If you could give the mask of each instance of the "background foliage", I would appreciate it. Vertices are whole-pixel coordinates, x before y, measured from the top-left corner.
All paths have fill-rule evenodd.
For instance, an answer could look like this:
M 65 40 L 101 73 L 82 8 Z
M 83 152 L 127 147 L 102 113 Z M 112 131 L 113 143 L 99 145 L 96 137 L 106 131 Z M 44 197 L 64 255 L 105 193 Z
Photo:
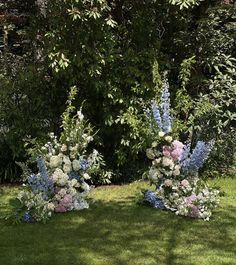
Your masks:
M 153 98 L 158 97 L 161 83 L 161 74 L 167 71 L 170 84 L 175 120 L 175 130 L 183 140 L 191 136 L 193 141 L 197 138 L 215 137 L 217 143 L 211 171 L 218 169 L 219 165 L 226 164 L 229 151 L 232 157 L 228 164 L 232 165 L 234 158 L 235 137 L 233 137 L 235 128 L 235 29 L 236 25 L 235 6 L 231 1 L 172 1 L 150 0 L 132 1 L 96 0 L 92 1 L 84 0 L 54 0 L 37 2 L 33 1 L 29 5 L 23 4 L 19 1 L 5 1 L 1 6 L 0 20 L 1 26 L 1 48 L 0 59 L 3 66 L 0 72 L 1 83 L 0 102 L 1 134 L 1 180 L 12 180 L 18 177 L 15 161 L 24 161 L 26 157 L 22 139 L 29 135 L 33 137 L 43 137 L 51 130 L 59 132 L 60 116 L 64 108 L 68 89 L 73 85 L 79 87 L 78 105 L 83 104 L 84 113 L 98 131 L 95 145 L 105 157 L 107 167 L 116 173 L 114 181 L 127 181 L 140 176 L 147 163 L 145 159 L 144 151 L 151 137 L 149 128 L 143 110 Z M 153 81 L 152 69 L 154 61 L 158 62 L 157 74 Z

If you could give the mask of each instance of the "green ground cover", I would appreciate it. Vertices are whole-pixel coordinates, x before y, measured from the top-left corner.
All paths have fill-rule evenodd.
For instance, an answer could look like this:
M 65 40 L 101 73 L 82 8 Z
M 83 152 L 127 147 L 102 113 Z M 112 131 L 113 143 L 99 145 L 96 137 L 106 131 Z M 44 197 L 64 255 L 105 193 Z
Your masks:
M 236 265 L 236 179 L 229 178 L 225 179 L 219 179 L 209 182 L 220 187 L 225 194 L 221 199 L 220 207 L 215 211 L 209 223 L 201 220 L 194 220 L 178 216 L 170 212 L 157 210 L 140 205 L 136 203 L 140 189 L 149 186 L 143 182 L 137 182 L 129 185 L 100 187 L 94 190 L 91 195 L 92 202 L 90 209 L 77 212 L 56 215 L 46 224 L 30 224 L 12 225 L 3 220 L 0 221 L 0 265 L 104 265 L 200 265 Z M 17 188 L 7 187 L 0 187 L 0 217 L 10 210 L 10 201 L 17 192 Z

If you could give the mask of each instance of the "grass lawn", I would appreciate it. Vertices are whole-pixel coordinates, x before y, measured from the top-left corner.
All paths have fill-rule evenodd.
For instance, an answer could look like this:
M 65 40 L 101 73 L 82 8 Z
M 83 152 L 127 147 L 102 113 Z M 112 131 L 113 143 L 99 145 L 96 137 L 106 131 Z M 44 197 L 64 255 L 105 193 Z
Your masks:
M 0 265 L 95 265 L 193 265 L 236 265 L 236 179 L 228 179 L 210 181 L 220 187 L 225 192 L 225 196 L 221 198 L 221 205 L 214 213 L 212 219 L 208 222 L 180 217 L 172 213 L 141 206 L 136 203 L 136 198 L 140 188 L 149 187 L 146 183 L 138 182 L 123 186 L 100 187 L 94 190 L 91 195 L 94 202 L 88 210 L 64 214 L 57 214 L 46 224 L 32 224 L 10 225 L 4 221 L 0 221 Z M 3 187 L 0 191 L 0 215 L 9 210 L 9 201 L 15 193 L 16 189 Z

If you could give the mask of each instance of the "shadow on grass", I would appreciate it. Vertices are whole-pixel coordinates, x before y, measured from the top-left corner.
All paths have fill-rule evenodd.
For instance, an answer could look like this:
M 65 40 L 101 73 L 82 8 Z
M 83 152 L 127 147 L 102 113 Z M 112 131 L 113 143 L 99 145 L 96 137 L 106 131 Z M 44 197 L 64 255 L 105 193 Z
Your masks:
M 232 234 L 236 220 L 236 209 L 218 210 L 210 222 L 179 217 L 169 212 L 157 210 L 125 201 L 110 202 L 98 201 L 87 210 L 65 214 L 58 214 L 45 225 L 41 224 L 24 224 L 16 226 L 1 224 L 0 233 L 0 264 L 23 265 L 70 265 L 76 264 L 83 265 L 118 265 L 134 265 L 162 265 L 191 265 L 204 264 L 211 265 L 235 264 L 227 261 L 234 253 L 235 242 Z M 213 263 L 201 262 L 204 255 L 219 261 Z

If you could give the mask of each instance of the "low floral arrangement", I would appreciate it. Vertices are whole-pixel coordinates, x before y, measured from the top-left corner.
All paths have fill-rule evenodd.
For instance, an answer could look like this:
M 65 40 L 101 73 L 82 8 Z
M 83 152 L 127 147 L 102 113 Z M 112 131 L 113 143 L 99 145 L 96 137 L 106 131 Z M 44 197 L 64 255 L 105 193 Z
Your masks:
M 153 208 L 166 209 L 175 212 L 176 214 L 195 218 L 201 218 L 208 221 L 213 209 L 219 204 L 219 190 L 210 188 L 199 178 L 199 170 L 207 159 L 213 146 L 213 141 L 208 143 L 201 141 L 197 141 L 195 148 L 191 151 L 190 143 L 186 145 L 172 137 L 171 133 L 172 121 L 170 113 L 169 85 L 166 80 L 163 85 L 161 100 L 160 105 L 152 103 L 152 112 L 154 120 L 159 130 L 157 140 L 153 142 L 151 148 L 147 149 L 147 157 L 152 160 L 152 164 L 147 175 L 150 182 L 156 186 L 156 191 L 147 191 L 143 194 L 145 199 Z
M 101 165 L 104 165 L 103 159 L 99 153 L 94 149 L 90 154 L 88 151 L 88 144 L 93 140 L 92 129 L 85 119 L 80 109 L 75 116 L 74 114 L 75 108 L 72 104 L 78 90 L 74 86 L 71 90 L 67 104 L 67 108 L 62 117 L 62 132 L 59 139 L 52 133 L 49 134 L 49 141 L 45 144 L 39 143 L 35 140 L 31 141 L 29 151 L 30 155 L 37 161 L 38 170 L 38 174 L 29 173 L 21 190 L 17 196 L 19 204 L 16 216 L 18 220 L 26 222 L 39 221 L 45 221 L 50 218 L 53 212 L 61 213 L 74 210 L 80 210 L 90 207 L 86 199 L 90 190 L 91 176 L 101 172 Z

